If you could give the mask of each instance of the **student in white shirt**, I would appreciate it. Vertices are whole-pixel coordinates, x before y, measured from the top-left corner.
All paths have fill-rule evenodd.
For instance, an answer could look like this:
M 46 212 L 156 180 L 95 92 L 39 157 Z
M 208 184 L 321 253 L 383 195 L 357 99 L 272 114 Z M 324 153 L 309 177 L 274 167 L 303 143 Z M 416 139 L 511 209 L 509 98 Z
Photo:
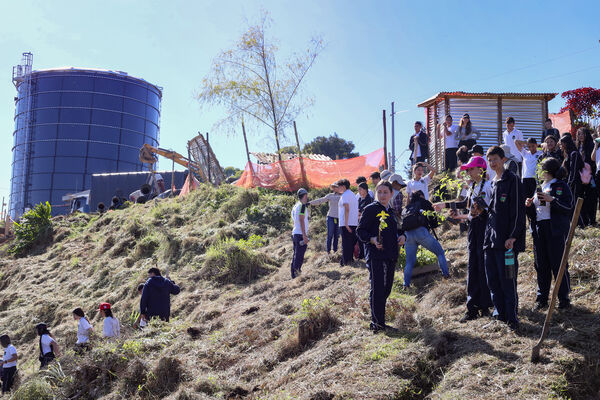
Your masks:
M 337 184 L 335 182 L 329 186 L 332 192 L 319 199 L 311 200 L 308 204 L 312 206 L 328 202 L 327 225 L 327 235 L 326 246 L 328 255 L 333 248 L 333 253 L 337 252 L 340 233 L 338 222 L 338 203 L 341 196 L 337 192 Z
M 74 309 L 72 313 L 74 320 L 78 321 L 77 340 L 76 344 L 79 351 L 84 350 L 86 351 L 89 350 L 89 337 L 93 332 L 93 328 L 86 317 L 82 309 L 78 307 L 79 308 Z
M 445 155 L 445 171 L 453 171 L 457 166 L 457 158 L 456 153 L 458 149 L 458 139 L 456 135 L 457 130 L 458 126 L 453 124 L 453 120 L 451 115 L 447 115 L 444 123 L 440 125 L 438 137 L 440 139 L 444 139 Z
M 536 177 L 539 159 L 543 153 L 538 150 L 537 142 L 535 138 L 530 138 L 526 141 L 515 141 L 523 160 L 521 178 L 522 176 L 523 189 L 525 197 L 529 198 L 533 197 L 537 187 L 537 181 Z M 531 221 L 535 221 L 535 208 L 527 208 L 526 213 L 530 220 Z
M 0 338 L 0 343 L 4 349 L 4 352 L 2 360 L 2 394 L 10 392 L 14 382 L 15 375 L 17 371 L 17 362 L 18 356 L 16 348 L 11 344 L 10 336 L 6 335 L 2 335 Z
M 418 162 L 413 167 L 413 174 L 412 179 L 407 182 L 406 191 L 407 189 L 407 197 L 409 200 L 412 196 L 412 194 L 418 191 L 422 191 L 425 197 L 425 199 L 429 201 L 429 192 L 428 187 L 431 180 L 436 172 L 435 168 L 429 164 L 425 162 Z M 429 174 L 423 177 L 425 167 L 429 168 L 430 170 Z
M 58 345 L 56 341 L 48 329 L 47 325 L 43 323 L 38 323 L 35 328 L 37 333 L 40 338 L 39 343 L 39 351 L 40 353 L 39 360 L 41 364 L 39 369 L 44 369 L 47 365 L 55 359 L 55 358 L 60 356 L 60 350 Z
M 104 317 L 103 328 L 103 337 L 108 338 L 116 338 L 120 337 L 120 326 L 119 322 L 117 318 L 113 316 L 111 306 L 109 303 L 101 303 L 99 307 L 99 311 L 102 317 Z
M 298 201 L 294 206 L 291 213 L 293 224 L 292 240 L 293 242 L 293 255 L 291 265 L 291 275 L 292 279 L 300 275 L 305 253 L 309 242 L 308 234 L 309 228 L 308 194 L 307 189 L 301 188 L 297 191 Z
M 339 226 L 341 230 L 342 242 L 342 256 L 339 264 L 342 266 L 350 264 L 353 260 L 353 252 L 357 241 L 356 230 L 359 218 L 358 215 L 359 211 L 358 204 L 358 200 L 355 195 L 350 189 L 350 182 L 346 179 L 342 179 L 337 182 L 338 187 L 338 191 L 341 195 L 338 205 L 339 222 Z
M 506 120 L 506 129 L 503 133 L 503 144 L 507 145 L 510 149 L 510 153 L 515 156 L 517 162 L 520 164 L 522 163 L 522 156 L 515 142 L 516 140 L 523 141 L 523 135 L 521 131 L 515 129 L 515 121 L 513 117 L 508 117 Z M 519 169 L 521 167 L 519 164 Z

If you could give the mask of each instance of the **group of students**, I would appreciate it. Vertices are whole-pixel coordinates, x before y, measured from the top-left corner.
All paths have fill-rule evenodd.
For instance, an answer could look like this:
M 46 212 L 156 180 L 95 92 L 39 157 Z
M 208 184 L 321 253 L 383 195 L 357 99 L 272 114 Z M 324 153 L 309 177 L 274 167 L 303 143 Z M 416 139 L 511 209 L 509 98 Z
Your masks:
M 148 278 L 146 282 L 138 285 L 137 290 L 140 296 L 140 313 L 134 325 L 142 330 L 152 318 L 158 318 L 168 322 L 170 317 L 170 295 L 177 295 L 180 291 L 180 287 L 167 277 L 163 277 L 159 269 L 155 267 L 148 269 Z M 17 370 L 17 363 L 18 355 L 16 349 L 11 343 L 11 338 L 7 334 L 0 336 L 0 343 L 4 349 L 2 360 L 1 378 L 2 382 L 2 394 L 11 391 Z M 34 327 L 39 338 L 39 353 L 40 369 L 46 368 L 55 358 L 60 356 L 60 349 L 56 339 L 50 332 L 46 323 L 39 323 Z M 93 327 L 82 308 L 77 307 L 72 312 L 73 319 L 77 322 L 77 339 L 74 349 L 77 354 L 82 354 L 90 349 L 90 338 L 93 334 Z M 98 309 L 103 321 L 102 337 L 106 339 L 115 339 L 121 337 L 121 330 L 119 320 L 115 317 L 110 303 L 102 302 Z

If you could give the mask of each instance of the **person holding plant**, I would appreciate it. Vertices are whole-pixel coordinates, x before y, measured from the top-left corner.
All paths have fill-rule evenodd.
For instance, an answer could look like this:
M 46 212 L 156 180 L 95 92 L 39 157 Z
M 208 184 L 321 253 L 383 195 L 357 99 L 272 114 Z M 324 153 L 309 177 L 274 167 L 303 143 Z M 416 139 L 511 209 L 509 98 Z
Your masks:
M 103 326 L 103 338 L 116 338 L 120 337 L 120 326 L 119 322 L 117 318 L 113 316 L 111 305 L 108 303 L 101 303 L 99 307 L 99 311 L 101 315 L 104 319 Z
M 483 245 L 486 276 L 494 308 L 493 316 L 498 320 L 507 323 L 512 330 L 517 330 L 519 325 L 517 316 L 518 302 L 517 285 L 518 263 L 518 254 L 525 250 L 525 199 L 520 179 L 512 172 L 504 169 L 504 162 L 505 156 L 503 148 L 499 146 L 491 146 L 487 152 L 487 159 L 491 168 L 496 172 L 496 176 L 492 183 L 493 189 L 489 205 Z
M 357 229 L 358 238 L 365 244 L 366 263 L 370 273 L 370 299 L 371 319 L 370 328 L 375 334 L 390 328 L 385 322 L 385 312 L 386 302 L 392 290 L 396 265 L 399 252 L 399 246 L 403 245 L 406 238 L 404 235 L 399 235 L 398 228 L 390 203 L 393 189 L 389 182 L 383 181 L 377 185 L 376 190 L 377 201 L 370 204 L 364 210 Z
M 309 224 L 308 193 L 306 189 L 300 188 L 297 193 L 298 199 L 292 210 L 291 214 L 293 222 L 292 240 L 293 244 L 293 255 L 291 265 L 291 275 L 292 279 L 301 274 L 301 268 L 303 264 L 305 254 L 309 241 L 308 234 Z
M 329 254 L 333 247 L 333 253 L 337 252 L 340 233 L 338 222 L 339 217 L 338 212 L 338 203 L 341 196 L 337 191 L 338 187 L 336 183 L 333 183 L 329 186 L 332 192 L 321 198 L 309 201 L 307 204 L 313 206 L 328 202 L 327 225 L 327 239 L 326 243 L 327 253 Z
M 547 308 L 552 275 L 557 276 L 570 226 L 571 211 L 573 206 L 573 197 L 567 183 L 561 180 L 565 172 L 559 161 L 553 158 L 545 159 L 541 166 L 543 181 L 540 192 L 533 196 L 526 199 L 526 207 L 535 209 L 536 215 L 535 226 L 532 226 L 535 262 L 538 283 L 535 310 L 541 310 Z M 559 310 L 570 307 L 569 293 L 570 289 L 570 276 L 566 269 L 558 291 L 559 305 Z
M 9 336 L 5 334 L 5 335 L 0 336 L 0 344 L 4 349 L 2 361 L 2 371 L 1 375 L 2 381 L 2 393 L 3 395 L 9 392 L 12 388 L 17 370 L 17 362 L 18 356 L 16 348 L 12 344 Z
M 487 208 L 491 200 L 493 192 L 491 182 L 486 179 L 487 165 L 483 157 L 475 156 L 469 162 L 461 167 L 461 171 L 467 171 L 471 181 L 465 198 L 461 201 L 449 202 L 442 202 L 434 204 L 434 208 L 437 212 L 445 208 L 450 208 L 452 218 L 459 221 L 468 221 L 468 264 L 466 313 L 460 320 L 461 324 L 481 316 L 489 315 L 489 309 L 492 305 L 489 289 L 485 272 L 483 242 L 488 215 Z M 457 213 L 461 209 L 470 210 L 467 215 Z
M 39 348 L 40 354 L 39 358 L 40 364 L 40 369 L 44 369 L 47 365 L 55 359 L 55 358 L 60 356 L 60 349 L 55 339 L 48 329 L 47 325 L 44 323 L 38 323 L 35 328 L 37 335 L 40 337 L 39 342 Z

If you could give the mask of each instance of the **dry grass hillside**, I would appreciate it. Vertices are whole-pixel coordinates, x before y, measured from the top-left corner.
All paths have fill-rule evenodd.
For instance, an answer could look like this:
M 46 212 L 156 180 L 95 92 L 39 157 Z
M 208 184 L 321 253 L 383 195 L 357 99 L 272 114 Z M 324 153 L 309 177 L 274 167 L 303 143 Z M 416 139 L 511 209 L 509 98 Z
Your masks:
M 325 206 L 313 211 L 311 243 L 301 277 L 289 280 L 291 250 L 289 213 L 294 197 L 227 187 L 216 189 L 204 187 L 185 198 L 140 205 L 98 216 L 81 214 L 54 219 L 53 238 L 21 259 L 3 255 L 0 264 L 0 331 L 10 333 L 21 357 L 20 364 L 20 388 L 14 399 L 118 399 L 125 398 L 216 399 L 600 399 L 600 324 L 599 229 L 578 230 L 572 253 L 572 309 L 556 314 L 539 364 L 530 363 L 531 349 L 540 334 L 544 314 L 531 311 L 535 297 L 535 278 L 531 252 L 520 256 L 519 286 L 522 331 L 516 334 L 503 325 L 484 318 L 463 325 L 457 322 L 464 311 L 466 268 L 466 240 L 455 227 L 440 231 L 450 264 L 452 279 L 444 282 L 435 274 L 418 280 L 409 293 L 394 289 L 388 307 L 389 323 L 399 329 L 398 333 L 373 335 L 369 330 L 368 273 L 362 262 L 342 268 L 323 251 Z M 143 331 L 133 330 L 131 321 L 138 304 L 137 284 L 144 281 L 148 267 L 157 265 L 182 287 L 182 293 L 172 298 L 172 321 L 168 324 L 154 322 Z M 102 328 L 96 305 L 105 301 L 111 302 L 122 325 L 122 339 L 114 343 L 94 338 L 93 350 L 81 357 L 74 354 L 76 326 L 70 311 L 79 305 L 88 313 L 97 332 Z M 48 323 L 64 351 L 59 363 L 43 374 L 38 373 L 38 348 L 33 326 L 40 321 Z

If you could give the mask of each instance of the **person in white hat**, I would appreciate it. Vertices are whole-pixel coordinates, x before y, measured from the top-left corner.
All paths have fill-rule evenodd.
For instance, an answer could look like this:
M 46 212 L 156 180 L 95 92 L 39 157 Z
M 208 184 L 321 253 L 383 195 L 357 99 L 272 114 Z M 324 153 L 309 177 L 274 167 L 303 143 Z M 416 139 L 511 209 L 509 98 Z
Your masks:
M 402 188 L 407 187 L 405 182 L 400 174 L 393 174 L 389 176 L 388 180 L 392 185 L 393 189 L 393 193 L 392 198 L 390 201 L 390 205 L 394 210 L 394 212 L 398 220 L 400 219 L 402 213 L 404 198 L 403 194 L 401 191 Z

